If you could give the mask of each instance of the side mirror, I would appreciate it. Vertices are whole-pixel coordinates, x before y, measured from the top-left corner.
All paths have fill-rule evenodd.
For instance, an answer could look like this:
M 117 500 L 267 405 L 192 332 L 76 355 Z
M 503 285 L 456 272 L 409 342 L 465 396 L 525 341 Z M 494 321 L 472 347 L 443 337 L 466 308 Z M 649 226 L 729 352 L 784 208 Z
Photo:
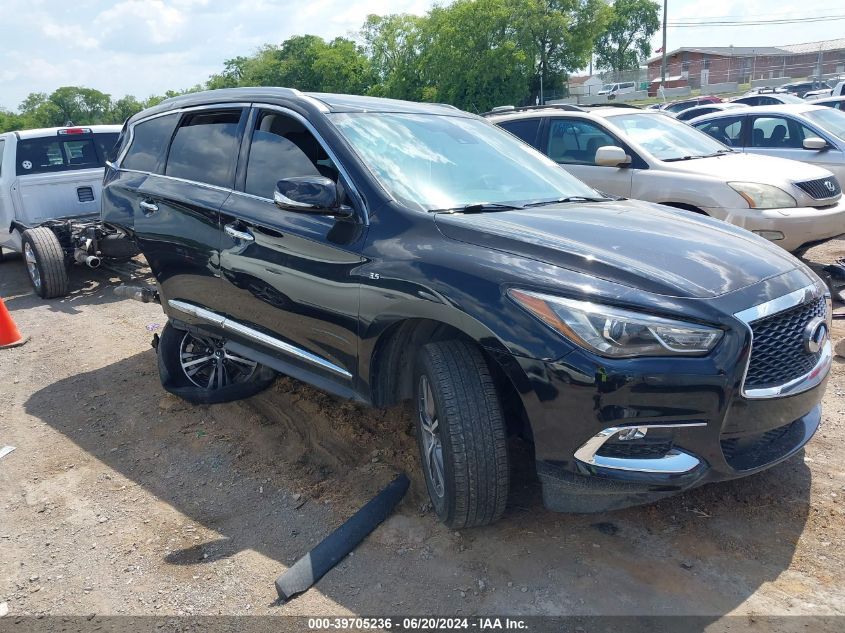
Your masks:
M 274 203 L 281 209 L 296 212 L 320 215 L 347 216 L 351 215 L 351 208 L 340 205 L 337 184 L 326 176 L 297 176 L 283 179 L 277 182 L 276 189 L 274 193 Z
M 621 147 L 615 146 L 600 146 L 596 152 L 594 162 L 598 165 L 602 166 L 617 167 L 630 162 L 630 158 Z
M 822 150 L 828 148 L 828 143 L 824 139 L 817 137 L 808 137 L 803 140 L 803 148 L 810 150 Z

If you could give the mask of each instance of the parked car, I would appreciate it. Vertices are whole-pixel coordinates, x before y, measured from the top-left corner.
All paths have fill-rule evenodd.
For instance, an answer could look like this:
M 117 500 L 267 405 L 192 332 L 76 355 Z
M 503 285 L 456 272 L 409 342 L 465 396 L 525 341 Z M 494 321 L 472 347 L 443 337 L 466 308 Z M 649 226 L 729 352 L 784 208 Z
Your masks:
M 766 106 L 739 111 L 718 113 L 701 117 L 690 123 L 695 127 L 721 141 L 742 152 L 798 160 L 825 168 L 834 174 L 840 182 L 845 181 L 845 112 L 811 103 L 805 103 L 798 105 Z M 839 185 L 831 181 L 837 192 Z
M 571 173 L 598 190 L 615 195 L 656 202 L 709 215 L 744 227 L 770 239 L 788 251 L 799 251 L 805 246 L 845 233 L 845 203 L 835 177 L 827 170 L 793 161 L 748 155 L 735 151 L 694 128 L 653 111 L 612 108 L 581 108 L 582 111 L 525 108 L 509 113 L 487 117 L 541 150 Z M 835 182 L 836 189 L 830 193 L 824 186 L 825 182 Z
M 733 99 L 729 102 L 745 104 L 751 106 L 760 106 L 785 104 L 804 103 L 804 100 L 794 95 L 783 92 L 757 92 L 759 93 L 745 95 Z
M 646 502 L 701 484 L 755 473 L 796 453 L 816 431 L 832 349 L 827 337 L 831 314 L 826 287 L 805 265 L 771 243 L 737 227 L 668 207 L 608 198 L 560 169 L 557 164 L 483 119 L 450 107 L 345 95 L 305 94 L 286 88 L 246 88 L 197 93 L 168 100 L 129 119 L 118 158 L 104 179 L 103 217 L 134 235 L 156 276 L 161 304 L 169 318 L 156 348 L 163 382 L 182 396 L 205 402 L 246 395 L 266 384 L 267 372 L 278 371 L 375 407 L 412 400 L 425 480 L 436 514 L 452 528 L 490 523 L 504 511 L 509 485 L 508 434 L 520 434 L 532 442 L 545 502 L 553 510 L 590 511 Z
M 715 104 L 723 102 L 721 98 L 713 96 L 704 96 L 668 103 L 659 108 L 665 111 L 676 115 L 684 111 L 698 106 Z
M 36 129 L 0 134 L 0 249 L 22 252 L 30 280 L 36 293 L 43 298 L 63 297 L 68 287 L 67 267 L 75 262 L 94 268 L 99 266 L 103 258 L 123 260 L 135 255 L 134 247 L 121 232 L 99 224 L 100 198 L 105 163 L 118 138 L 120 126 L 97 126 Z
M 821 89 L 810 91 L 804 94 L 804 98 L 809 101 L 814 101 L 818 99 L 830 97 L 838 97 L 845 96 L 845 81 L 840 80 L 835 83 L 834 88 Z
M 750 107 L 745 104 L 739 103 L 708 103 L 710 104 L 696 106 L 682 111 L 677 114 L 675 118 L 681 121 L 689 121 L 705 114 L 709 114 L 723 111 L 740 109 Z
M 845 96 L 841 97 L 831 97 L 815 100 L 811 102 L 813 106 L 814 105 L 829 107 L 834 108 L 840 110 L 845 110 Z
M 807 81 L 793 82 L 782 85 L 780 88 L 788 93 L 793 94 L 801 98 L 804 98 L 806 94 L 812 91 L 820 91 L 829 90 L 833 87 L 823 80 L 809 80 Z
M 636 84 L 633 82 L 622 82 L 618 83 L 611 83 L 603 85 L 596 95 L 605 96 L 610 100 L 621 94 L 631 93 L 636 91 Z

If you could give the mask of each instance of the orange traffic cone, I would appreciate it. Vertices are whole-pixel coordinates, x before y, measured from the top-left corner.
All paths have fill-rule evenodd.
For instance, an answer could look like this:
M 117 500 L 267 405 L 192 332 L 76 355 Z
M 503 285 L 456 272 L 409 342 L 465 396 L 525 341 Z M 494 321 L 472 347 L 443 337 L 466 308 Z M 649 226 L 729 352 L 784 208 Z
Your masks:
M 1 297 L 0 300 L 0 349 L 10 348 L 22 345 L 28 341 L 30 337 L 25 337 L 21 335 Z

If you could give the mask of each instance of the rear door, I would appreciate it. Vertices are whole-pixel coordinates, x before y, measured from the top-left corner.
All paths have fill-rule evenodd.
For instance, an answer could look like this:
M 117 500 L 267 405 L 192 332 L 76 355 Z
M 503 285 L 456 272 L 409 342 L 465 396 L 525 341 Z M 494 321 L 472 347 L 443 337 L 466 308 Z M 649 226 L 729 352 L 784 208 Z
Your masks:
M 632 170 L 630 166 L 616 167 L 601 166 L 595 163 L 595 154 L 599 147 L 611 145 L 621 147 L 631 154 L 630 150 L 618 138 L 603 127 L 593 121 L 574 117 L 555 117 L 549 119 L 545 139 L 544 153 L 572 174 L 598 191 L 624 197 L 630 196 L 632 181 Z
M 237 190 L 224 204 L 221 215 L 222 231 L 221 262 L 227 315 L 247 328 L 245 336 L 268 353 L 290 366 L 294 375 L 298 369 L 348 388 L 357 363 L 359 282 L 354 272 L 363 261 L 360 254 L 366 234 L 365 216 L 359 207 L 350 219 L 280 210 L 273 201 L 274 185 L 284 177 L 326 175 L 348 191 L 348 182 L 340 174 L 336 163 L 303 120 L 277 108 L 255 109 L 242 150 Z M 355 207 L 355 202 L 347 198 L 345 202 Z
M 245 107 L 226 106 L 219 108 L 202 107 L 181 112 L 161 169 L 160 147 L 149 147 L 154 156 L 156 169 L 148 173 L 138 186 L 132 202 L 135 233 L 138 243 L 159 283 L 165 309 L 170 308 L 168 301 L 177 300 L 202 306 L 216 312 L 224 311 L 227 304 L 221 293 L 219 258 L 220 236 L 220 209 L 233 188 L 239 146 L 248 111 Z M 166 132 L 172 122 L 164 125 Z

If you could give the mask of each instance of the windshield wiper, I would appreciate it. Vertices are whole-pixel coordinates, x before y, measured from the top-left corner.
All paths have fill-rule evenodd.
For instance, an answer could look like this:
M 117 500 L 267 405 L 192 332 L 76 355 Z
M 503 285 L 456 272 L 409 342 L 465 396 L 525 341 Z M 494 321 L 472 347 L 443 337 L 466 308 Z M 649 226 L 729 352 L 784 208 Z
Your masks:
M 565 197 L 528 203 L 523 206 L 526 208 L 535 207 L 561 203 L 584 202 L 599 202 L 612 201 L 614 198 L 600 197 L 574 196 Z
M 706 158 L 713 157 L 721 155 L 725 153 L 731 153 L 735 151 L 735 150 L 728 148 L 724 148 L 710 154 L 700 155 L 689 155 L 681 157 L 670 158 L 664 159 L 664 162 L 672 162 Z
M 430 209 L 429 213 L 478 213 L 490 211 L 499 211 L 524 209 L 524 207 L 517 205 L 504 203 L 486 202 L 477 202 L 457 207 L 436 209 Z

